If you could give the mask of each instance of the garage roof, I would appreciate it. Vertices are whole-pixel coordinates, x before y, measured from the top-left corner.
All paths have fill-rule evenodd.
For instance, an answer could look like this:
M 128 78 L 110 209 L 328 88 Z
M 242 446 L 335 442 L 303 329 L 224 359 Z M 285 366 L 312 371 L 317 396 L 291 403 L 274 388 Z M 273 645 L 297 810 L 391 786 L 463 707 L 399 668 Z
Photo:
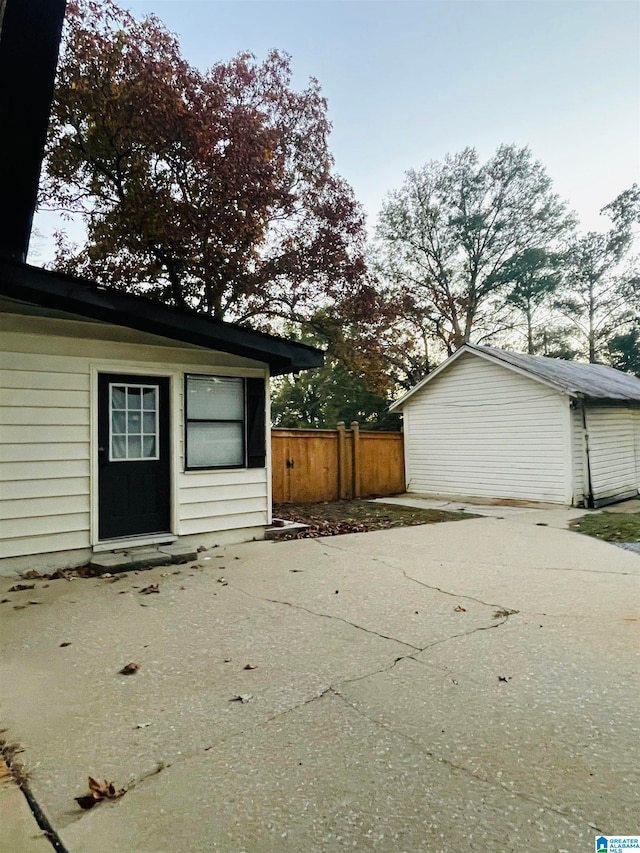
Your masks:
M 574 362 L 551 358 L 511 352 L 493 347 L 465 344 L 448 359 L 404 395 L 392 404 L 391 411 L 398 409 L 420 389 L 440 373 L 452 366 L 454 362 L 464 354 L 476 355 L 526 375 L 574 398 L 603 401 L 640 402 L 640 379 L 634 376 L 605 365 Z

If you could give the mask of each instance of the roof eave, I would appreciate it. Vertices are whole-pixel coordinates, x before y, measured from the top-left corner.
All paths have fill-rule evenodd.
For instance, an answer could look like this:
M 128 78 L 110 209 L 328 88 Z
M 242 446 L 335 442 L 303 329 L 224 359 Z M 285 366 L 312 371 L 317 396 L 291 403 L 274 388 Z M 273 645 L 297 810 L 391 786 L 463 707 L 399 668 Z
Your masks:
M 323 366 L 324 354 L 318 349 L 237 326 L 216 321 L 198 314 L 171 308 L 145 298 L 97 286 L 92 283 L 11 261 L 0 261 L 0 290 L 4 295 L 43 307 L 60 309 L 83 317 L 137 330 L 209 349 L 222 351 L 267 364 L 273 376 Z

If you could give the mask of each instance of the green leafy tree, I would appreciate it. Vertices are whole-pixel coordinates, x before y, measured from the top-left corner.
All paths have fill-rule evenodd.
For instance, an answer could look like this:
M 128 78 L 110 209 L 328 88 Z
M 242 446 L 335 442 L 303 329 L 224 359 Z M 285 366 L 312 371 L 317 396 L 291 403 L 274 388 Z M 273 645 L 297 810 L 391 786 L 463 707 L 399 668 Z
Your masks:
M 278 381 L 274 389 L 271 406 L 272 420 L 275 426 L 291 428 L 334 428 L 339 421 L 344 421 L 347 425 L 356 420 L 364 430 L 398 430 L 400 426 L 400 416 L 387 412 L 390 400 L 368 389 L 364 381 L 336 360 L 329 360 L 325 367 L 314 371 L 304 371 L 294 377 L 286 377 Z
M 577 236 L 570 242 L 564 258 L 564 295 L 556 301 L 556 306 L 574 326 L 574 333 L 580 344 L 580 353 L 593 363 L 605 357 L 609 340 L 637 320 L 640 315 L 638 308 L 640 303 L 638 267 L 637 262 L 629 257 L 634 243 L 634 225 L 640 221 L 640 189 L 635 185 L 622 193 L 601 211 L 612 220 L 610 230 L 602 233 L 593 231 Z
M 469 148 L 440 162 L 430 162 L 420 170 L 408 172 L 403 187 L 389 195 L 380 214 L 377 236 L 379 274 L 405 309 L 405 317 L 410 326 L 416 316 L 421 316 L 427 338 L 448 355 L 467 341 L 480 342 L 514 325 L 507 296 L 514 291 L 504 273 L 531 250 L 550 250 L 573 225 L 564 205 L 552 191 L 551 181 L 540 162 L 534 160 L 529 149 L 503 144 L 487 162 L 481 164 L 475 149 Z
M 629 331 L 621 334 L 614 335 L 607 343 L 607 351 L 608 359 L 611 363 L 613 367 L 626 372 L 633 373 L 640 378 L 640 325 L 637 325 Z
M 561 281 L 561 275 L 559 271 L 559 256 L 550 253 L 545 249 L 533 248 L 513 257 L 506 263 L 499 276 L 502 283 L 508 285 L 505 299 L 508 304 L 513 306 L 524 318 L 526 331 L 527 351 L 531 355 L 537 353 L 536 336 L 540 325 L 539 313 L 542 308 L 550 309 L 550 297 L 557 291 Z

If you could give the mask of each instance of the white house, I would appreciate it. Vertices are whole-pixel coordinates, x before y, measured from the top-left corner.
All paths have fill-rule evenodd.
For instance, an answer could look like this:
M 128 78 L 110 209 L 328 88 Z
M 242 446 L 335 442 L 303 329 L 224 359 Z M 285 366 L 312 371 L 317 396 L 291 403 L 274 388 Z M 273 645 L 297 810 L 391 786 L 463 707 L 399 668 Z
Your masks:
M 0 260 L 0 575 L 31 568 L 81 566 L 98 551 L 171 542 L 206 544 L 261 538 L 271 514 L 268 392 L 269 376 L 322 365 L 324 355 L 316 349 L 170 307 L 139 297 L 9 260 Z
M 262 536 L 271 513 L 268 393 L 268 376 L 322 365 L 324 356 L 318 350 L 76 279 L 25 264 L 51 105 L 66 0 L 5 0 L 0 15 L 0 190 L 0 320 L 0 573 L 81 565 L 101 551 L 175 542 L 207 544 Z
M 530 501 L 596 507 L 637 496 L 640 490 L 640 379 L 604 365 L 578 363 L 466 344 L 390 407 L 403 413 L 407 491 L 430 495 Z

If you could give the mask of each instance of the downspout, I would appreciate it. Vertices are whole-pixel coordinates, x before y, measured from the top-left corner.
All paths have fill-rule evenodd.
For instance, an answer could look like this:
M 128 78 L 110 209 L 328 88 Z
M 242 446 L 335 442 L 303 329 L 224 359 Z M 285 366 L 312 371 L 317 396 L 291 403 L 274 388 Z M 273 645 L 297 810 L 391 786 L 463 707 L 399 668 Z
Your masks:
M 587 508 L 594 508 L 594 501 L 590 461 L 589 442 L 589 438 L 586 419 L 586 411 L 584 399 L 581 399 L 579 403 L 582 417 L 583 447 L 583 457 L 586 476 L 587 489 L 586 500 L 586 504 Z

